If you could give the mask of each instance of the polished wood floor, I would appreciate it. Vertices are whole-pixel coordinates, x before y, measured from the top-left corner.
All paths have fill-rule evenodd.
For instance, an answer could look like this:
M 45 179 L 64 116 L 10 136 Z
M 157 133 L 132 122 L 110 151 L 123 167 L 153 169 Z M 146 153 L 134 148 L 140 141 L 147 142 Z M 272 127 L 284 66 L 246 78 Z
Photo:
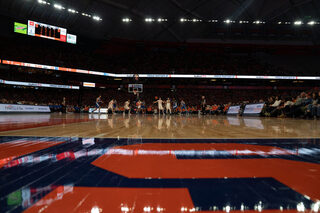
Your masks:
M 210 116 L 184 115 L 165 116 L 153 115 L 108 115 L 68 114 L 0 114 L 0 212 L 119 212 L 206 212 L 225 213 L 256 212 L 277 213 L 320 212 L 320 120 L 288 119 L 249 117 Z
M 0 115 L 0 136 L 22 136 L 77 137 L 114 138 L 199 138 L 320 138 L 320 120 L 311 120 L 283 118 L 235 117 L 221 116 L 176 115 L 170 116 L 160 115 L 107 115 L 103 114 L 99 115 L 85 114 L 28 114 L 24 115 L 16 114 L 10 115 Z

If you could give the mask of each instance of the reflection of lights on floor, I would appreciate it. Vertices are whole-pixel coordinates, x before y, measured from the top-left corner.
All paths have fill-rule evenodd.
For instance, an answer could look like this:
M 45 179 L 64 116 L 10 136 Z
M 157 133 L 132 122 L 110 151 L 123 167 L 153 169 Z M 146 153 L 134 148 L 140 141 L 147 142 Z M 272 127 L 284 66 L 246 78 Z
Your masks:
M 301 202 L 297 204 L 297 211 L 300 212 L 304 212 L 305 211 L 305 207 L 303 203 Z
M 93 208 L 92 206 L 91 213 L 100 213 L 100 211 L 99 207 L 95 206 Z
M 144 212 L 151 212 L 152 209 L 154 209 L 149 206 L 145 206 L 147 207 L 144 207 L 143 211 L 144 209 Z
M 127 207 L 121 207 L 121 211 L 124 212 L 129 212 L 129 208 Z
M 320 209 L 320 201 L 315 202 L 313 205 L 312 203 L 312 208 L 311 208 L 314 212 L 318 212 Z

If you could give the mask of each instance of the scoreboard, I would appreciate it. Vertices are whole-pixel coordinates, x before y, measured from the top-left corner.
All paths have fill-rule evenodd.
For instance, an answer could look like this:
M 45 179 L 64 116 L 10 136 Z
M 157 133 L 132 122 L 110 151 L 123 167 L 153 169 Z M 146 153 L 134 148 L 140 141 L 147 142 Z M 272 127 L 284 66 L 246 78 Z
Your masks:
M 67 29 L 55 26 L 42 23 L 29 20 L 28 21 L 28 35 L 33 36 L 35 36 L 50 39 L 65 42 L 67 42 Z
M 72 34 L 68 34 L 66 28 L 64 28 L 47 24 L 42 23 L 30 20 L 28 20 L 28 25 L 16 22 L 14 22 L 14 32 L 24 34 L 26 34 L 30 36 L 34 36 L 53 40 L 75 44 L 77 43 L 77 36 Z

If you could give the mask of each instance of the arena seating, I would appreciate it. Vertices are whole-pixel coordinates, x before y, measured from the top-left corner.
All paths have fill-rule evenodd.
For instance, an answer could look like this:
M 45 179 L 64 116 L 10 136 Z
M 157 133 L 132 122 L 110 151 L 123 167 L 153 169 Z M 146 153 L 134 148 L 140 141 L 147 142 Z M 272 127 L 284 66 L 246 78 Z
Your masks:
M 135 47 L 125 51 L 117 52 L 117 51 L 105 53 L 101 48 L 105 48 L 105 46 L 97 44 L 90 46 L 82 46 L 72 47 L 59 44 L 53 45 L 44 41 L 34 41 L 22 39 L 15 39 L 14 42 L 4 38 L 0 43 L 3 50 L 0 54 L 0 58 L 10 60 L 50 65 L 93 70 L 116 73 L 149 73 L 202 74 L 244 74 L 255 75 L 293 75 L 297 74 L 294 70 L 290 70 L 262 61 L 253 54 L 246 52 L 239 54 L 231 53 L 223 48 L 210 50 L 203 48 L 196 49 L 181 48 L 179 49 L 167 47 Z M 314 73 L 300 73 L 300 75 L 309 75 Z

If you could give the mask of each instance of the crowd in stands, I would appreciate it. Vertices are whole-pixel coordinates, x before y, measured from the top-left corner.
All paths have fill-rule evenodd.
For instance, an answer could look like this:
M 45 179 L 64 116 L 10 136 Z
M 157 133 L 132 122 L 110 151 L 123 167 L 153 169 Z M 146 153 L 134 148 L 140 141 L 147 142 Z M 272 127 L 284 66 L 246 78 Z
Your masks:
M 209 74 L 226 75 L 230 74 L 243 75 L 296 75 L 295 71 L 287 70 L 261 61 L 252 54 L 248 53 L 235 54 L 230 51 L 219 50 L 215 51 L 201 49 L 197 50 L 185 48 L 169 47 L 164 48 L 146 47 L 133 45 L 125 51 L 118 51 L 114 49 L 106 53 L 101 45 L 97 44 L 84 46 L 68 45 L 61 43 L 52 43 L 44 40 L 35 40 L 13 39 L 11 43 L 4 39 L 0 41 L 1 48 L 0 59 L 19 61 L 42 64 L 101 71 L 114 73 L 187 74 Z M 186 104 L 186 109 L 177 108 L 176 113 L 198 113 L 201 108 L 200 103 L 201 96 L 205 96 L 207 104 L 205 110 L 207 114 L 225 114 L 230 105 L 239 105 L 243 107 L 248 103 L 266 103 L 261 115 L 269 117 L 310 117 L 319 116 L 319 94 L 315 92 L 302 93 L 297 95 L 295 90 L 277 90 L 273 89 L 257 90 L 252 89 L 244 90 L 230 89 L 226 88 L 216 89 L 200 89 L 182 88 L 172 89 L 146 88 L 139 98 L 144 104 L 145 112 L 153 113 L 156 109 L 155 96 L 164 100 L 168 98 L 173 102 L 174 98 L 179 104 L 182 99 Z M 136 96 L 128 93 L 125 88 L 118 90 L 117 88 L 73 90 L 34 88 L 24 88 L 20 86 L 6 86 L 0 85 L 0 102 L 12 104 L 49 105 L 53 111 L 88 112 L 90 107 L 94 107 L 96 97 L 101 94 L 103 101 L 102 106 L 106 107 L 111 99 L 118 100 L 114 111 L 122 111 L 125 102 L 131 99 L 131 108 L 136 109 Z M 90 82 L 103 83 L 105 78 L 98 76 L 87 76 L 71 73 L 1 65 L 0 79 L 16 81 L 71 85 L 80 85 L 85 80 Z M 192 79 L 180 80 L 175 85 L 186 85 L 193 83 Z M 173 85 L 168 79 L 156 79 L 159 84 L 164 80 L 166 84 Z M 60 107 L 64 96 L 66 100 L 66 107 Z M 122 86 L 127 84 L 126 80 L 121 80 Z M 310 75 L 310 73 L 299 73 L 299 75 Z
M 101 53 L 100 48 L 105 48 L 98 45 L 88 45 L 82 48 L 63 44 L 49 45 L 38 45 L 36 41 L 23 43 L 15 40 L 15 42 L 10 42 L 0 41 L 1 46 L 3 51 L 0 54 L 0 58 L 10 60 L 49 65 L 100 71 L 114 73 L 151 73 L 163 74 L 167 73 L 184 74 L 198 74 L 237 75 L 241 74 L 246 75 L 293 75 L 297 74 L 293 70 L 289 70 L 261 61 L 253 55 L 249 54 L 234 54 L 222 51 L 218 53 L 214 52 L 199 50 L 198 51 L 185 49 L 173 48 L 143 48 L 136 47 L 127 51 L 113 54 L 107 54 Z M 311 73 L 301 73 L 301 75 L 307 75 Z
M 304 117 L 308 118 L 309 117 L 320 117 L 320 92 L 315 91 L 311 92 L 302 92 L 296 97 L 283 97 L 277 96 L 271 97 L 265 102 L 265 106 L 262 113 L 263 116 L 272 117 Z
M 97 91 L 89 89 L 81 92 L 77 90 L 68 90 L 46 89 L 20 88 L 0 87 L 1 94 L 0 103 L 15 104 L 45 105 L 49 105 L 52 111 L 62 111 L 62 104 L 64 96 L 65 98 L 65 111 L 72 112 L 89 112 L 89 108 L 94 108 L 97 96 L 100 94 L 102 98 L 101 108 L 107 108 L 111 100 L 115 101 L 112 108 L 112 112 L 123 112 L 125 103 L 129 99 L 132 113 L 150 113 L 148 114 L 159 113 L 158 104 L 154 102 L 162 98 L 164 111 L 166 111 L 166 101 L 169 97 L 172 109 L 176 101 L 177 108 L 173 109 L 171 113 L 193 114 L 202 113 L 215 115 L 226 114 L 230 106 L 237 105 L 241 106 L 240 116 L 246 104 L 255 103 L 266 103 L 260 116 L 273 117 L 303 117 L 308 118 L 320 116 L 320 92 L 316 91 L 307 92 L 289 91 L 265 90 L 261 91 L 253 90 L 199 90 L 196 92 L 191 89 L 183 89 L 173 92 L 165 89 L 159 90 L 147 90 L 139 96 L 141 111 L 137 106 L 138 97 L 125 91 L 120 91 L 116 89 L 109 89 Z M 206 100 L 205 111 L 201 106 L 201 96 L 205 96 Z M 186 106 L 182 107 L 182 99 Z

